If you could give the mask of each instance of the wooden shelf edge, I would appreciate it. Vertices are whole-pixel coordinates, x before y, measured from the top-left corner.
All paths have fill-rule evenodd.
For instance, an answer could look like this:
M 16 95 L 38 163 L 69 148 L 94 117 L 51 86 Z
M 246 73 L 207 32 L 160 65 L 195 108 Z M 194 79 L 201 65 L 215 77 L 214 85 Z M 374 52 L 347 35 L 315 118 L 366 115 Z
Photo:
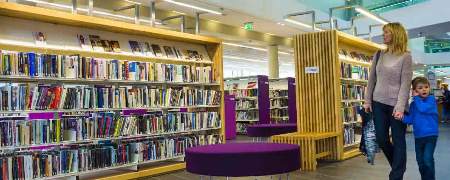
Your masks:
M 342 42 L 354 45 L 358 45 L 358 47 L 361 47 L 365 49 L 376 50 L 382 49 L 386 49 L 386 46 L 363 39 L 358 37 L 353 36 L 343 32 L 337 31 L 338 39 L 338 41 L 342 41 Z
M 352 148 L 352 149 L 345 151 L 344 152 L 342 157 L 344 161 L 345 160 L 361 155 L 361 151 L 360 153 L 359 148 Z
M 97 29 L 122 33 L 147 36 L 157 38 L 178 41 L 182 41 L 203 44 L 220 44 L 222 40 L 215 38 L 191 34 L 156 28 L 153 27 L 135 24 L 118 21 L 97 17 L 77 14 L 56 10 L 7 2 L 0 2 L 0 15 L 4 16 L 52 23 L 80 27 Z
M 184 163 L 180 163 L 169 165 L 163 166 L 150 168 L 137 171 L 137 172 L 124 173 L 122 174 L 116 175 L 100 178 L 97 179 L 99 180 L 104 180 L 119 179 L 123 180 L 132 179 L 136 179 L 142 177 L 152 176 L 165 173 L 181 170 L 185 169 L 186 167 L 186 163 L 182 162 Z

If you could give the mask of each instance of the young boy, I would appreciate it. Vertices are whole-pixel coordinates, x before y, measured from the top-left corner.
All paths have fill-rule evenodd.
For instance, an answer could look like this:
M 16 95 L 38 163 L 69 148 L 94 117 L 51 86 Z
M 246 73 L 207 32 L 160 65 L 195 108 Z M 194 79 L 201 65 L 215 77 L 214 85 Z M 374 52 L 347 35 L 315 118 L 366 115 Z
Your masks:
M 422 180 L 435 180 L 435 174 L 434 159 L 433 155 L 435 150 L 438 134 L 438 114 L 436 102 L 435 97 L 429 94 L 430 90 L 430 86 L 429 82 L 426 78 L 422 77 L 417 77 L 412 81 L 413 89 L 413 101 L 410 105 L 409 113 L 403 120 L 404 123 L 409 124 L 413 124 L 413 128 L 415 139 L 415 144 L 416 158 L 421 176 Z

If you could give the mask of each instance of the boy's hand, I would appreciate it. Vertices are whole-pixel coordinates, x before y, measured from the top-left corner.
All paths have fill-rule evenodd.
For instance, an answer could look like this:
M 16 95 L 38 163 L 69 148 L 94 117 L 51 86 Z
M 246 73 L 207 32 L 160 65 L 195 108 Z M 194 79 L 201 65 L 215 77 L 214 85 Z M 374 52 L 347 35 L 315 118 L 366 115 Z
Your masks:
M 364 104 L 363 106 L 366 113 L 372 112 L 372 109 L 370 104 Z
M 396 120 L 402 121 L 402 120 L 404 116 L 404 112 L 395 112 L 394 111 L 393 116 Z

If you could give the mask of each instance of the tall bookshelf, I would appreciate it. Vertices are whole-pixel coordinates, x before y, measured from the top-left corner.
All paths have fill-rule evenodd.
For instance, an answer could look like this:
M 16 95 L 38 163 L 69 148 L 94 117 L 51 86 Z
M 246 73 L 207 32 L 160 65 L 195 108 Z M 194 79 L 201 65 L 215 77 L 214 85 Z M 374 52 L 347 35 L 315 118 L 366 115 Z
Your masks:
M 269 79 L 269 89 L 270 109 L 270 113 L 271 123 L 297 123 L 296 116 L 297 116 L 296 105 L 295 82 L 295 78 L 290 77 L 286 78 Z
M 238 134 L 246 134 L 246 129 L 247 125 L 257 123 L 262 124 L 266 124 L 270 123 L 270 116 L 269 109 L 270 111 L 269 92 L 269 80 L 267 76 L 261 75 L 256 76 L 239 77 L 231 78 L 225 78 L 225 89 L 228 94 L 233 95 L 236 102 L 236 126 Z
M 353 143 L 345 143 L 345 129 L 349 127 L 357 129 L 359 118 L 349 119 L 344 115 L 345 108 L 362 105 L 363 101 L 361 94 L 343 94 L 343 87 L 366 87 L 367 81 L 363 78 L 359 78 L 360 74 L 357 67 L 368 68 L 370 64 L 369 60 L 363 60 L 373 55 L 375 52 L 384 48 L 384 46 L 359 38 L 334 30 L 327 31 L 301 34 L 294 36 L 295 47 L 297 91 L 297 112 L 302 112 L 297 114 L 298 132 L 284 135 L 273 136 L 272 141 L 277 142 L 295 143 L 300 145 L 303 150 L 311 153 L 302 153 L 302 169 L 308 170 L 312 170 L 316 169 L 317 159 L 336 160 L 344 160 L 359 155 L 356 137 Z M 352 65 L 352 73 L 346 77 L 340 76 L 345 73 L 341 67 L 343 63 Z M 342 49 L 348 52 L 355 52 L 354 55 L 343 55 Z M 350 117 L 354 112 L 346 114 Z M 344 99 L 345 95 L 350 98 Z M 353 69 L 355 73 L 352 77 Z M 358 130 L 354 131 L 357 135 Z
M 8 30 L 2 31 L 0 43 L 2 62 L 9 62 L 7 67 L 3 63 L 0 78 L 2 101 L 2 106 L 0 111 L 3 129 L 16 125 L 20 128 L 9 132 L 17 137 L 6 144 L 4 138 L 0 146 L 1 160 L 10 163 L 8 158 L 35 163 L 34 155 L 50 158 L 59 157 L 58 164 L 68 164 L 65 169 L 51 171 L 33 178 L 76 178 L 99 173 L 109 170 L 133 168 L 132 173 L 113 174 L 110 178 L 127 179 L 167 172 L 186 168 L 183 160 L 184 148 L 192 146 L 211 143 L 219 143 L 224 141 L 224 129 L 222 44 L 220 39 L 160 29 L 101 18 L 0 1 L 0 12 L 1 26 Z M 69 46 L 77 43 L 77 37 L 69 35 L 75 31 L 84 31 L 111 34 L 124 39 L 130 37 L 142 39 L 150 38 L 155 41 L 177 46 L 197 47 L 205 52 L 203 60 L 196 60 L 180 58 L 154 57 L 122 51 L 122 53 L 100 52 Z M 127 71 L 130 63 L 136 63 L 143 68 L 158 64 L 172 72 L 177 68 L 197 68 L 201 70 L 210 69 L 210 73 L 199 76 L 194 73 L 189 75 L 165 72 L 160 74 L 164 80 L 151 79 L 149 74 L 118 79 L 103 71 L 107 75 L 84 77 L 79 76 L 67 77 L 58 69 L 69 58 L 87 58 L 110 64 L 113 60 L 124 64 Z M 47 34 L 49 40 L 47 45 L 36 45 L 27 41 L 27 35 L 19 37 L 12 30 L 18 26 L 17 32 L 27 32 L 26 26 L 56 32 Z M 32 61 L 31 56 L 45 59 L 43 55 L 50 57 L 49 64 L 43 64 L 39 73 L 31 75 L 29 65 L 18 64 Z M 91 157 L 110 160 L 89 168 L 80 168 Z M 70 99 L 72 90 L 81 93 L 90 94 L 80 99 Z M 23 168 L 21 177 L 30 175 L 30 168 Z M 69 44 L 57 40 L 64 39 L 70 39 Z M 149 164 L 155 164 L 149 168 L 141 168 Z M 123 48 L 128 43 L 120 40 Z M 56 95 L 56 91 L 61 91 L 63 95 Z M 12 27 L 7 26 L 5 22 L 10 22 Z M 36 97 L 30 93 L 40 93 Z M 43 127 L 47 131 L 37 131 Z M 108 131 L 115 127 L 116 132 Z M 34 102 L 28 99 L 39 99 Z M 44 60 L 35 62 L 48 62 Z

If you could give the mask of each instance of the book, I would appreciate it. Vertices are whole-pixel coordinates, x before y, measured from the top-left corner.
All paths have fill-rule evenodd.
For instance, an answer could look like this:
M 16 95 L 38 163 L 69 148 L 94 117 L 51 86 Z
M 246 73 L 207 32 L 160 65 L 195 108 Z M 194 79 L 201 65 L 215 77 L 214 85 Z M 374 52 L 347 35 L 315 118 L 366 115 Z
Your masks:
M 36 45 L 46 45 L 47 43 L 47 36 L 42 32 L 33 32 L 32 34 L 34 38 Z
M 78 34 L 77 37 L 78 42 L 81 48 L 85 50 L 92 50 L 92 48 L 90 44 L 89 43 L 88 36 L 82 34 Z
M 163 57 L 164 55 L 162 51 L 160 46 L 156 44 L 151 44 L 151 47 L 156 58 L 157 57 Z
M 104 52 L 105 50 L 103 46 L 101 41 L 100 36 L 96 35 L 89 35 L 89 39 L 93 50 L 96 51 Z
M 142 47 L 142 51 L 144 55 L 149 56 L 155 56 L 152 49 L 151 45 L 147 42 L 138 42 L 140 43 L 140 47 Z
M 131 49 L 133 53 L 138 54 L 142 53 L 142 49 L 140 45 L 137 41 L 131 41 L 130 39 L 129 44 Z
M 109 43 L 113 52 L 121 52 L 120 46 L 119 42 L 115 40 L 111 40 L 110 42 L 109 40 Z
M 170 58 L 177 58 L 177 56 L 174 51 L 172 47 L 168 46 L 163 46 L 164 51 L 167 57 Z
M 113 52 L 112 45 L 109 43 L 111 43 L 110 41 L 101 39 L 101 41 L 100 39 L 101 46 L 104 50 L 106 52 Z

